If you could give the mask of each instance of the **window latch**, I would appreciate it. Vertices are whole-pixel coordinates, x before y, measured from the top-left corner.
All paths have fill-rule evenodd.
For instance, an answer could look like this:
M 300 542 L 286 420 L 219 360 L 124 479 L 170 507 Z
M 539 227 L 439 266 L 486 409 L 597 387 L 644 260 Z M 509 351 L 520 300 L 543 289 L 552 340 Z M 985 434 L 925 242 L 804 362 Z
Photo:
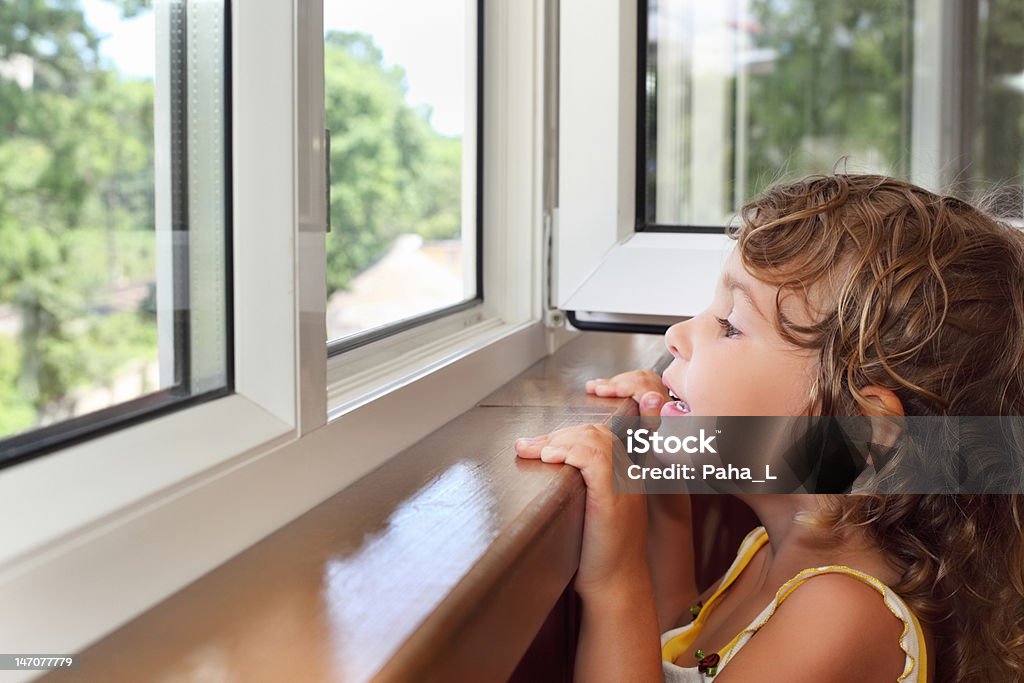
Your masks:
M 325 202 L 326 204 L 325 211 L 326 233 L 331 232 L 331 133 L 330 129 L 325 129 L 325 134 L 324 138 L 325 144 Z

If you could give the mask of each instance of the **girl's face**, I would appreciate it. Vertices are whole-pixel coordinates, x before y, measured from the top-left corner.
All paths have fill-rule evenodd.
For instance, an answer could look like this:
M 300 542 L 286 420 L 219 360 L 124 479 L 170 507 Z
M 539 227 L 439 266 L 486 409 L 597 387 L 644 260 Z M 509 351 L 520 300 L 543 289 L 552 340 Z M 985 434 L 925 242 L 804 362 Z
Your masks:
M 775 328 L 777 288 L 755 279 L 742 266 L 738 251 L 734 249 L 727 261 L 710 307 L 693 318 L 673 326 L 666 332 L 666 346 L 675 358 L 663 374 L 663 382 L 679 400 L 668 403 L 662 409 L 662 416 L 694 415 L 699 416 L 749 416 L 800 415 L 806 409 L 817 368 L 816 351 L 791 346 L 781 338 Z M 796 300 L 800 297 L 790 296 L 783 299 L 783 312 L 792 321 L 805 324 L 810 323 L 810 315 Z

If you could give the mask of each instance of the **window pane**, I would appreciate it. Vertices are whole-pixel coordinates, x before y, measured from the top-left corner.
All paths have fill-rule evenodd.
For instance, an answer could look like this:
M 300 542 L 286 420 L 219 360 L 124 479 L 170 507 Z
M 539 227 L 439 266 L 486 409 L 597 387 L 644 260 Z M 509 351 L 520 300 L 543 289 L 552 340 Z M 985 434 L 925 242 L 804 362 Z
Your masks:
M 471 0 L 449 0 L 427 3 L 405 0 L 360 3 L 325 1 L 325 100 L 327 124 L 331 132 L 330 234 L 327 239 L 327 339 L 336 340 L 473 299 L 477 295 L 476 228 L 476 3 Z
M 90 426 L 228 386 L 223 117 L 224 31 L 222 3 L 208 0 L 141 2 L 84 0 L 57 4 L 8 3 L 0 17 L 0 462 L 24 454 L 32 442 L 88 433 Z
M 749 0 L 731 3 L 694 3 L 687 0 L 648 0 L 644 128 L 645 179 L 641 217 L 645 224 L 715 226 L 728 222 L 740 205 L 779 178 L 831 172 L 835 167 L 905 177 L 935 189 L 976 196 L 996 189 L 1014 202 L 1019 217 L 1024 123 L 1024 11 L 1014 0 L 985 0 L 969 6 L 950 2 L 915 3 L 904 0 L 847 3 L 804 0 Z
M 982 0 L 978 5 L 976 83 L 976 125 L 973 131 L 973 163 L 967 169 L 973 191 L 991 194 L 999 204 L 998 209 L 1002 214 L 1023 218 L 1021 189 L 1021 180 L 1024 175 L 1024 4 L 1016 0 Z
M 722 225 L 745 199 L 756 194 L 780 175 L 829 171 L 844 154 L 859 169 L 900 174 L 904 162 L 905 106 L 910 96 L 905 69 L 908 23 L 901 0 L 855 3 L 767 0 L 733 3 L 692 3 L 687 0 L 650 0 L 649 11 L 647 142 L 649 170 L 646 210 L 649 222 L 661 224 Z

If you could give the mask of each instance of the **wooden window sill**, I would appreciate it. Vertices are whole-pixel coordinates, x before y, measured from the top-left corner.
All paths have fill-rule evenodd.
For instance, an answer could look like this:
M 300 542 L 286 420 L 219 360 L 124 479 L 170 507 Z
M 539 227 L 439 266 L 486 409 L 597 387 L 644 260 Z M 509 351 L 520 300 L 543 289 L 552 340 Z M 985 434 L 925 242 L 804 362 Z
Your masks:
M 661 336 L 586 333 L 537 364 L 463 414 L 336 495 L 83 651 L 79 669 L 53 673 L 45 680 L 302 680 L 306 681 L 503 680 L 512 675 L 531 642 L 567 588 L 578 564 L 585 489 L 577 470 L 515 457 L 512 445 L 517 436 L 542 434 L 570 424 L 609 421 L 613 415 L 635 413 L 633 401 L 590 397 L 583 390 L 584 380 L 632 368 L 652 366 L 665 350 Z M 402 414 L 380 428 L 401 429 Z M 359 457 L 338 443 L 338 457 Z

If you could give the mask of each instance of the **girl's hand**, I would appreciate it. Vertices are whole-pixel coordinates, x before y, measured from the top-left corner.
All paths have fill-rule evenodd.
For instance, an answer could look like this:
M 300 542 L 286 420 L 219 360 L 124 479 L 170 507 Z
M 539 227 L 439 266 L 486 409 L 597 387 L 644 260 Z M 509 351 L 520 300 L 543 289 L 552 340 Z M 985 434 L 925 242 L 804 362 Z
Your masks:
M 602 397 L 631 397 L 637 403 L 641 416 L 658 416 L 663 405 L 671 400 L 661 378 L 651 370 L 635 370 L 621 373 L 609 379 L 596 379 L 587 381 L 585 386 L 587 393 Z
M 658 610 L 659 631 L 664 631 L 677 625 L 678 618 L 696 598 L 697 593 L 691 502 L 688 494 L 653 495 L 647 502 L 649 516 L 647 533 L 649 566 L 655 600 Z M 586 382 L 586 392 L 600 396 L 631 397 L 636 401 L 641 417 L 658 417 L 663 404 L 671 400 L 661 378 L 651 370 L 636 370 L 616 375 L 610 379 L 597 379 Z
M 545 436 L 518 439 L 514 446 L 519 457 L 571 465 L 580 471 L 587 488 L 582 548 L 574 587 L 584 600 L 601 597 L 641 580 L 649 582 L 646 549 L 647 509 L 644 495 L 612 492 L 612 464 L 613 446 L 617 439 L 607 426 L 592 424 L 561 429 Z

